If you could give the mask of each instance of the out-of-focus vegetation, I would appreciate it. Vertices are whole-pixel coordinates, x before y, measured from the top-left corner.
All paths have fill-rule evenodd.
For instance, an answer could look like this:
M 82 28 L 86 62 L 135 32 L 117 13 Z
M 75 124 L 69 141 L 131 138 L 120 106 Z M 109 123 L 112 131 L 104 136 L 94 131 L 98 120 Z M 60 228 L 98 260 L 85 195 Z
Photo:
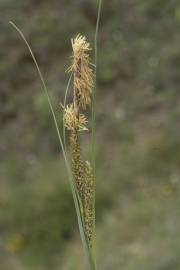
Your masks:
M 113 0 L 104 2 L 99 41 L 99 66 L 98 70 L 97 115 L 97 235 L 98 269 L 151 270 L 180 270 L 180 264 L 180 188 L 180 90 L 180 4 L 178 0 Z M 43 269 L 84 270 L 83 257 L 71 195 L 62 158 L 59 154 L 58 141 L 49 110 L 35 68 L 27 51 L 17 34 L 7 23 L 11 19 L 22 29 L 33 48 L 46 79 L 61 126 L 62 114 L 60 103 L 63 99 L 68 76 L 65 72 L 69 64 L 71 51 L 70 38 L 79 32 L 86 35 L 92 43 L 96 18 L 96 1 L 84 0 L 50 0 L 0 0 L 0 131 L 0 270 L 39 270 Z M 89 151 L 88 142 L 84 141 L 85 152 Z

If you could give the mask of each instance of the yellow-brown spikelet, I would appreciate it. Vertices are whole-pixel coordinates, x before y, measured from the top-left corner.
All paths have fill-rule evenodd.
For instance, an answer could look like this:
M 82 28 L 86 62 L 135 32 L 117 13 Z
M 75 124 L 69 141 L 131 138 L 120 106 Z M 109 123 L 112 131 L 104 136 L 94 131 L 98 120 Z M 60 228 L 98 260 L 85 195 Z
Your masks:
M 92 247 L 93 226 L 93 192 L 94 188 L 93 175 L 92 168 L 89 162 L 87 160 L 85 163 L 84 188 L 83 191 L 83 199 L 84 217 L 85 231 L 89 244 L 90 247 Z
M 93 85 L 93 71 L 89 64 L 91 64 L 90 57 L 88 52 L 91 50 L 90 45 L 86 40 L 86 38 L 78 34 L 76 38 L 71 40 L 72 44 L 73 52 L 73 58 L 72 65 L 69 69 L 70 72 L 71 70 L 74 74 L 74 103 L 75 109 L 79 110 L 81 108 L 86 110 L 86 106 L 91 104 L 91 97 Z
M 75 181 L 76 187 L 81 200 L 81 201 L 83 200 L 84 188 L 84 163 L 81 156 L 80 148 L 78 138 L 78 134 L 77 130 L 72 130 L 70 136 L 71 155 L 72 169 L 73 176 Z
M 68 129 L 66 130 L 71 130 L 71 131 L 75 130 L 80 131 L 87 130 L 86 126 L 87 122 L 87 121 L 86 117 L 82 114 L 77 115 L 75 112 L 74 107 L 73 109 L 73 104 L 71 104 L 65 108 L 64 118 L 65 126 Z

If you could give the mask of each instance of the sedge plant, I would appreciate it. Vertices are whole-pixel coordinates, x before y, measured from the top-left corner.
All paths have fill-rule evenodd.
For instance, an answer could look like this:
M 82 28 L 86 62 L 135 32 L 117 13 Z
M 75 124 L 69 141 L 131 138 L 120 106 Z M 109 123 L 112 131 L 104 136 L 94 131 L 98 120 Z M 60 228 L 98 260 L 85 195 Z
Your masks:
M 57 133 L 61 150 L 63 155 L 74 202 L 80 234 L 84 251 L 86 256 L 89 270 L 96 270 L 95 228 L 95 102 L 96 84 L 97 62 L 97 47 L 99 24 L 102 4 L 102 0 L 98 0 L 98 12 L 95 33 L 94 46 L 95 56 L 93 69 L 89 53 L 91 48 L 85 37 L 79 34 L 75 38 L 71 40 L 73 52 L 72 61 L 71 65 L 69 69 L 70 75 L 65 93 L 64 102 L 62 105 L 63 109 L 63 122 L 64 120 L 63 134 L 61 134 L 58 124 L 56 114 L 51 101 L 50 95 L 43 76 L 35 56 L 27 40 L 21 30 L 13 22 L 9 22 L 19 34 L 25 43 L 35 64 L 44 92 L 45 92 Z M 85 115 L 88 107 L 91 109 L 92 121 L 92 155 L 91 160 L 84 160 L 82 156 L 79 138 L 79 133 L 88 131 L 88 120 Z M 72 79 L 73 79 L 73 99 L 71 103 L 67 105 L 66 102 L 68 93 Z M 69 130 L 70 152 L 70 160 L 68 157 L 66 143 L 66 130 Z
M 64 109 L 65 110 L 64 117 L 64 125 L 70 132 L 71 167 L 76 189 L 80 207 L 80 211 L 83 223 L 86 239 L 88 243 L 88 247 L 92 249 L 93 225 L 93 203 L 94 187 L 93 180 L 94 180 L 92 168 L 90 161 L 84 161 L 82 157 L 80 146 L 79 137 L 79 133 L 83 132 L 88 130 L 87 125 L 88 121 L 84 113 L 91 104 L 92 91 L 93 87 L 93 71 L 91 67 L 91 62 L 89 52 L 91 50 L 90 45 L 86 40 L 86 38 L 80 35 L 77 35 L 76 39 L 72 39 L 72 45 L 73 51 L 72 64 L 68 71 L 73 73 L 74 80 L 73 81 L 73 100 L 71 104 L 67 105 Z

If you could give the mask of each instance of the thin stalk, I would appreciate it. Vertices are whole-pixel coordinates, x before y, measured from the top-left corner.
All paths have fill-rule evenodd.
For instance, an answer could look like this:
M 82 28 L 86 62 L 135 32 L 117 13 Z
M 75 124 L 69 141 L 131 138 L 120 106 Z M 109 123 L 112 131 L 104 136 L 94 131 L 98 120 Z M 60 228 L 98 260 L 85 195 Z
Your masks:
M 94 47 L 95 53 L 94 57 L 95 69 L 95 73 L 94 86 L 92 98 L 92 155 L 91 160 L 92 158 L 92 164 L 94 179 L 94 187 L 93 206 L 93 210 L 94 222 L 93 227 L 94 232 L 93 247 L 93 257 L 95 268 L 96 270 L 96 249 L 95 236 L 96 232 L 95 232 L 96 212 L 95 210 L 96 206 L 95 204 L 96 202 L 95 194 L 96 190 L 96 180 L 95 182 L 96 176 L 96 122 L 95 103 L 96 98 L 97 82 L 97 74 L 98 54 L 98 37 L 100 20 L 102 7 L 102 0 L 99 0 L 98 2 L 98 6 L 97 17 L 95 33 L 94 40 Z
M 59 129 L 56 116 L 53 108 L 49 94 L 47 89 L 46 84 L 38 64 L 34 54 L 30 46 L 21 30 L 12 22 L 10 20 L 10 23 L 20 35 L 23 40 L 25 43 L 29 51 L 37 69 L 41 82 L 42 82 L 43 88 L 46 94 L 48 103 L 50 108 L 55 126 L 57 132 L 60 145 L 63 155 L 70 185 L 74 202 L 77 216 L 78 224 L 82 242 L 83 248 L 87 258 L 89 270 L 95 270 L 95 268 L 91 253 L 88 246 L 85 235 L 83 227 L 83 223 L 81 215 L 75 186 L 74 185 L 73 179 L 70 167 L 63 144 L 62 138 Z
M 70 85 L 72 79 L 73 73 L 71 72 L 67 85 L 64 98 L 63 109 L 63 118 L 64 120 L 64 114 L 66 105 L 67 97 Z M 66 154 L 67 156 L 67 152 L 66 139 L 66 133 L 65 124 L 63 120 L 63 140 L 63 141 Z

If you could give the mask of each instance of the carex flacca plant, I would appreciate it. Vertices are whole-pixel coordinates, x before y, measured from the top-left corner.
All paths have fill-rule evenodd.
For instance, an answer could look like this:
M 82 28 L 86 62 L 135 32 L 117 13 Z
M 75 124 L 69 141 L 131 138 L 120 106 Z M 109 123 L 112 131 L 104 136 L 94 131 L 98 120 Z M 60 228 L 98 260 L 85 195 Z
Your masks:
M 73 81 L 73 97 L 71 103 L 66 105 L 66 101 L 63 105 L 63 117 L 64 125 L 63 134 L 61 134 L 57 119 L 56 114 L 51 101 L 50 95 L 43 76 L 35 56 L 27 40 L 21 30 L 13 22 L 9 22 L 19 34 L 25 43 L 35 64 L 44 92 L 45 92 L 57 133 L 61 150 L 64 158 L 66 170 L 74 201 L 78 224 L 83 247 L 87 260 L 89 270 L 96 270 L 95 234 L 95 105 L 96 80 L 97 60 L 97 45 L 99 24 L 102 4 L 102 0 L 98 0 L 98 7 L 97 21 L 96 25 L 94 44 L 94 65 L 92 65 L 89 54 L 91 50 L 91 46 L 84 36 L 79 34 L 75 38 L 71 40 L 72 48 L 72 62 L 69 69 L 70 76 L 65 95 L 65 101 L 70 84 L 71 78 Z M 92 126 L 91 132 L 92 136 L 92 157 L 88 160 L 82 158 L 81 147 L 79 137 L 80 132 L 86 133 L 89 129 L 86 113 L 90 108 L 91 112 Z M 70 159 L 68 156 L 66 149 L 66 135 L 65 128 L 68 132 L 70 151 Z
M 87 108 L 91 106 L 93 84 L 93 70 L 91 67 L 91 62 L 89 52 L 91 50 L 90 45 L 87 41 L 86 38 L 80 35 L 77 35 L 76 39 L 72 39 L 72 50 L 73 48 L 72 64 L 68 71 L 73 73 L 73 99 L 71 104 L 67 105 L 64 109 L 64 124 L 67 129 L 70 133 L 70 144 L 71 164 L 72 172 L 80 207 L 80 211 L 83 223 L 86 238 L 88 243 L 88 247 L 92 248 L 93 226 L 93 207 L 94 185 L 93 180 L 94 182 L 93 172 L 90 161 L 83 160 L 80 147 L 79 136 L 79 132 L 86 132 L 88 129 L 88 121 L 84 113 L 87 109 Z

